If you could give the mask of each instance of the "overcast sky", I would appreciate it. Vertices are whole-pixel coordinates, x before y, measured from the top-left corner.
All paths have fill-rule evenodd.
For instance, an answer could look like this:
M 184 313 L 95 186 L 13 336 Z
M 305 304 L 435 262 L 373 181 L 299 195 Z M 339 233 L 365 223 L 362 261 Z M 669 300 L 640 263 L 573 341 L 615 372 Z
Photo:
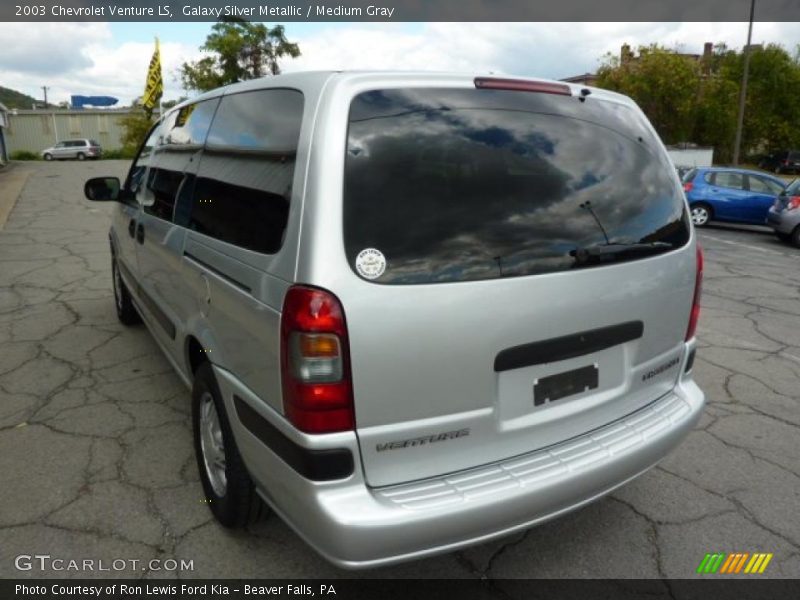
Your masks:
M 623 42 L 634 46 L 656 42 L 688 52 L 701 53 L 704 42 L 724 42 L 739 49 L 746 41 L 747 23 L 286 23 L 287 37 L 300 45 L 302 57 L 280 63 L 284 71 L 323 69 L 411 69 L 489 72 L 556 79 L 594 71 L 606 52 L 618 53 Z M 141 94 L 156 34 L 160 37 L 166 101 L 185 94 L 178 81 L 177 70 L 181 62 L 196 59 L 212 23 L 0 23 L 0 84 L 41 99 L 43 85 L 49 86 L 48 101 L 68 100 L 71 94 L 116 96 L 125 105 Z M 755 23 L 753 43 L 780 43 L 793 53 L 800 41 L 796 23 Z

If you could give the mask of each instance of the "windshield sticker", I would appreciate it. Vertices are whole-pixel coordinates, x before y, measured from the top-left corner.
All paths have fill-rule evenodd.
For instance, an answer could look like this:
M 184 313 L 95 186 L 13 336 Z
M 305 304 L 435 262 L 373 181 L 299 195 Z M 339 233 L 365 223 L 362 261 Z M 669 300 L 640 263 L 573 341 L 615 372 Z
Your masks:
M 386 266 L 386 260 L 382 252 L 373 248 L 368 248 L 361 251 L 357 256 L 355 262 L 355 266 L 358 273 L 364 278 L 372 280 L 379 278 L 384 273 Z

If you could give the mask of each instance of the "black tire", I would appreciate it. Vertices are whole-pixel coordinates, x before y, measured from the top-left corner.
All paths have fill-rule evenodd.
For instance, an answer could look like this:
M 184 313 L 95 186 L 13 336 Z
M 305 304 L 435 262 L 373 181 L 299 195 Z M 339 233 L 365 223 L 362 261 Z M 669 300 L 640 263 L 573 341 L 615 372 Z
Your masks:
M 115 306 L 118 318 L 120 322 L 127 326 L 131 326 L 141 323 L 141 318 L 133 303 L 132 299 L 125 283 L 120 275 L 117 263 L 116 258 L 112 256 L 112 285 L 114 293 Z
M 796 247 L 800 248 L 800 226 L 797 226 L 793 231 L 790 237 L 790 240 L 792 244 Z
M 710 205 L 701 202 L 690 205 L 690 212 L 693 224 L 697 227 L 705 227 L 713 218 L 713 210 Z M 705 218 L 703 218 L 703 214 L 705 214 Z
M 45 153 L 43 157 L 45 161 L 52 161 L 53 159 L 53 155 L 49 153 Z
M 788 234 L 777 231 L 773 232 L 779 240 L 783 242 L 789 242 L 791 238 L 791 234 Z
M 242 527 L 256 521 L 266 513 L 266 507 L 257 493 L 238 450 L 225 409 L 223 400 L 210 363 L 205 362 L 200 365 L 195 373 L 192 395 L 192 418 L 195 452 L 200 478 L 207 501 L 213 515 L 223 526 L 230 528 Z M 207 422 L 202 419 L 203 411 L 208 402 L 216 412 L 223 451 L 224 473 L 225 477 L 221 490 L 219 478 L 213 484 L 204 453 L 204 441 L 209 439 L 204 433 Z M 213 452 L 209 452 L 209 459 L 212 460 Z
M 85 160 L 86 156 L 84 153 L 80 152 L 76 155 L 77 160 L 81 161 Z

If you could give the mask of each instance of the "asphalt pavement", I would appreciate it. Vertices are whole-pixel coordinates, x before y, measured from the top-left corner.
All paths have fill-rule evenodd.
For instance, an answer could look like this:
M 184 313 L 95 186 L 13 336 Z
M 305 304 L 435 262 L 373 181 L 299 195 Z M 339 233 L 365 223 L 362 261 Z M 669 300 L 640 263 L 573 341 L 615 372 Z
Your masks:
M 709 399 L 703 419 L 681 446 L 651 471 L 603 500 L 519 535 L 461 551 L 393 567 L 355 573 L 342 571 L 325 562 L 273 514 L 245 531 L 227 531 L 212 520 L 198 480 L 191 439 L 189 393 L 163 359 L 145 327 L 120 326 L 114 312 L 107 236 L 110 206 L 84 201 L 81 187 L 88 176 L 124 175 L 127 161 L 28 163 L 0 172 L 0 191 L 21 180 L 19 170 L 29 171 L 0 237 L 0 577 L 265 577 L 560 578 L 690 578 L 707 552 L 767 552 L 775 554 L 762 577 L 800 577 L 800 278 L 800 250 L 782 244 L 765 228 L 709 227 L 699 233 L 707 260 L 695 376 Z M 38 554 L 60 559 L 95 559 L 94 570 L 55 570 L 52 565 L 20 563 L 17 557 Z M 98 572 L 98 561 L 127 560 L 124 569 Z M 190 560 L 192 568 L 173 567 Z

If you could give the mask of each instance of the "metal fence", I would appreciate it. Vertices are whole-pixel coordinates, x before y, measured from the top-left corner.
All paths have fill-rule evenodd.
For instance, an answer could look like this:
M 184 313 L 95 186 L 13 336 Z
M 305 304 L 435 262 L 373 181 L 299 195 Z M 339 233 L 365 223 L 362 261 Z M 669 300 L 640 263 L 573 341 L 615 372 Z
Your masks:
M 67 139 L 84 138 L 97 140 L 104 150 L 112 150 L 121 148 L 123 131 L 119 121 L 131 113 L 130 111 L 108 110 L 11 110 L 7 115 L 8 125 L 5 130 L 5 141 L 9 155 L 19 151 L 26 151 L 38 153 L 60 141 Z

